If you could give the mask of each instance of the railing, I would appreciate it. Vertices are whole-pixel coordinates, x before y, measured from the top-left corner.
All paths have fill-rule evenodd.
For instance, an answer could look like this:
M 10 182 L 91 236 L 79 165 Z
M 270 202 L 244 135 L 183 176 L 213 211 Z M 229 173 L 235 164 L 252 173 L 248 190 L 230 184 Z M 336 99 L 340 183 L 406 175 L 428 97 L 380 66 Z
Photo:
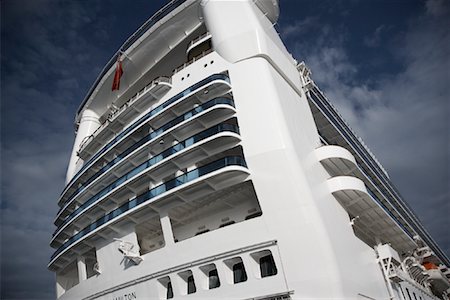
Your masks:
M 59 217 L 61 212 L 67 208 L 73 198 L 77 195 L 83 190 L 92 182 L 122 160 L 131 153 L 138 148 L 147 142 L 155 139 L 163 134 L 168 130 L 179 124 L 208 109 L 216 105 L 224 104 L 229 106 L 234 107 L 234 103 L 232 99 L 222 97 L 213 99 L 205 103 L 170 121 L 154 131 L 144 137 L 121 153 L 115 158 L 104 166 L 92 176 L 70 196 L 68 200 L 65 201 L 63 206 L 58 210 L 57 218 Z
M 203 34 L 192 40 L 189 44 L 187 48 L 187 49 L 191 48 L 194 44 L 203 39 L 209 37 L 210 39 L 211 35 L 209 32 L 207 32 Z
M 193 63 L 197 61 L 205 56 L 209 54 L 214 51 L 212 49 L 208 49 L 208 50 L 202 52 L 202 53 L 195 57 L 191 60 L 174 69 L 173 74 L 177 73 Z
M 130 125 L 126 128 L 113 139 L 109 142 L 88 160 L 84 163 L 80 170 L 76 173 L 66 186 L 63 193 L 75 182 L 85 169 L 92 165 L 92 164 L 97 158 L 108 150 L 114 145 L 120 141 L 127 134 L 147 120 L 149 118 L 155 115 L 178 100 L 188 95 L 194 91 L 211 82 L 217 80 L 222 80 L 228 83 L 230 82 L 228 76 L 224 74 L 214 74 L 202 80 L 183 91 L 179 93 L 162 104 L 158 106 L 146 114 Z
M 366 188 L 368 192 L 371 197 L 393 220 L 412 240 L 413 236 L 410 232 L 398 219 L 380 199 L 376 195 L 372 190 L 373 189 L 369 188 L 366 184 Z M 357 162 L 357 167 L 358 169 L 373 186 L 377 187 L 376 183 L 373 180 L 371 176 L 369 176 L 362 166 L 358 163 Z M 326 138 L 321 135 L 319 135 L 321 141 L 326 145 L 330 145 L 332 144 L 328 142 Z
M 103 77 L 107 72 L 116 62 L 118 55 L 124 52 L 135 42 L 149 29 L 159 21 L 187 0 L 172 0 L 152 16 L 134 33 L 129 37 L 119 49 L 111 58 L 102 70 L 89 90 L 86 96 L 78 109 L 77 114 L 78 115 L 80 114 L 84 106 Z
M 156 164 L 178 152 L 192 145 L 197 142 L 221 132 L 232 132 L 240 134 L 237 126 L 229 124 L 224 124 L 222 123 L 201 132 L 177 144 L 154 156 L 150 159 L 142 163 L 100 191 L 89 199 L 67 216 L 57 229 L 53 235 L 54 236 L 60 233 L 64 226 L 78 215 L 84 210 L 116 188 L 135 176 L 151 168 Z
M 403 200 L 399 192 L 390 180 L 383 170 L 361 144 L 360 140 L 352 137 L 353 133 L 344 129 L 349 127 L 343 122 L 341 117 L 331 115 L 331 111 L 336 111 L 329 102 L 315 86 L 309 93 L 310 97 L 313 101 L 327 117 L 330 121 L 338 130 L 353 149 L 366 164 L 369 169 L 373 172 L 375 176 L 381 183 L 380 191 L 397 213 L 405 219 L 410 227 L 427 243 L 444 263 L 449 265 L 450 261 L 444 252 L 439 247 L 420 222 L 416 215 L 412 211 L 408 204 Z M 324 99 L 319 99 L 319 96 Z M 324 107 L 325 104 L 329 107 Z M 399 212 L 400 209 L 402 213 Z
M 215 161 L 206 165 L 193 170 L 168 181 L 139 195 L 135 198 L 131 200 L 92 223 L 70 238 L 61 246 L 57 249 L 51 257 L 51 262 L 63 251 L 88 234 L 94 231 L 103 225 L 113 220 L 118 219 L 118 217 L 130 210 L 142 204 L 175 188 L 199 178 L 203 176 L 228 166 L 238 166 L 247 167 L 244 158 L 239 156 L 229 156 Z
M 106 127 L 119 115 L 125 110 L 136 100 L 143 94 L 157 85 L 161 83 L 170 83 L 172 79 L 165 77 L 159 77 L 151 82 L 134 95 L 121 106 L 111 112 L 107 119 L 102 123 L 100 127 L 95 130 L 93 134 L 88 137 L 80 144 L 79 148 L 79 152 L 83 151 L 83 148 L 90 142 Z

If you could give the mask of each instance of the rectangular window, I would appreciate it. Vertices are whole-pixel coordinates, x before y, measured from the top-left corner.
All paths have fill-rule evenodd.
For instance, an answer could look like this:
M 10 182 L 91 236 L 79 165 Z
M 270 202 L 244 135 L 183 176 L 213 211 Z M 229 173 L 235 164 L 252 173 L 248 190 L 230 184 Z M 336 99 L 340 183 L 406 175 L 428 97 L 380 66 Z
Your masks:
M 277 269 L 272 255 L 270 254 L 260 258 L 259 263 L 260 264 L 261 278 L 277 275 Z
M 214 270 L 209 271 L 208 275 L 209 281 L 209 289 L 213 289 L 219 287 L 220 285 L 220 280 L 218 274 L 217 269 L 212 269 Z
M 238 283 L 243 282 L 247 280 L 247 276 L 243 262 L 242 261 L 233 265 L 233 281 L 234 283 Z

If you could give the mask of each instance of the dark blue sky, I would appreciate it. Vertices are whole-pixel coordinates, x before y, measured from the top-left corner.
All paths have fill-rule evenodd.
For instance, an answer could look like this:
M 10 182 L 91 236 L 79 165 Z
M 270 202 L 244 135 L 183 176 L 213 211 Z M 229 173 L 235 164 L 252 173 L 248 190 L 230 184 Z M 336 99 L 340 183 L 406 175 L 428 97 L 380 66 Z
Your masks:
M 449 153 L 450 19 L 449 2 L 442 0 L 393 0 L 365 1 L 359 0 L 335 1 L 281 0 L 281 16 L 277 27 L 288 48 L 298 60 L 305 60 L 313 72 L 313 78 L 326 93 L 356 132 L 362 137 L 385 167 L 408 203 L 412 206 L 431 234 L 446 252 L 450 254 L 449 225 Z M 49 0 L 1 0 L 1 290 L 0 299 L 54 299 L 54 275 L 45 268 L 52 251 L 48 244 L 54 228 L 52 222 L 57 210 L 56 200 L 63 187 L 66 168 L 74 137 L 73 122 L 76 110 L 100 70 L 127 37 L 132 33 L 166 1 L 129 1 L 97 0 L 63 1 Z

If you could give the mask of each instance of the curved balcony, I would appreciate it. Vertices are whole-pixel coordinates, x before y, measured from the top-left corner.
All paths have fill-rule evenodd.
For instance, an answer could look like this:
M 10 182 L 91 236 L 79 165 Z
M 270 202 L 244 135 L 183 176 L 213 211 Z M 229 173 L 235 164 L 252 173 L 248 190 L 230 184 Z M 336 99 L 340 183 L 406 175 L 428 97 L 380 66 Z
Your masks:
M 361 179 L 351 176 L 337 176 L 327 180 L 329 189 L 338 201 L 349 214 L 354 217 L 352 224 L 356 229 L 361 231 L 374 245 L 376 244 L 375 237 L 379 238 L 384 242 L 388 242 L 397 250 L 404 250 L 409 249 L 415 245 L 414 241 L 407 233 L 406 229 L 384 205 L 369 188 L 368 190 Z
M 331 176 L 348 175 L 353 173 L 358 168 L 357 163 L 354 156 L 346 149 L 342 147 L 333 145 L 328 145 L 317 148 L 315 151 L 316 156 Z
M 51 246 L 55 246 L 63 240 L 69 237 L 69 233 L 62 232 L 89 210 L 107 198 L 113 198 L 113 194 L 126 187 L 151 172 L 152 179 L 157 180 L 169 174 L 175 173 L 179 168 L 205 158 L 209 155 L 213 155 L 221 152 L 239 143 L 239 130 L 236 125 L 228 124 L 219 124 L 187 139 L 165 150 L 149 159 L 101 190 L 68 215 L 57 229 L 53 235 Z
M 209 32 L 206 32 L 190 42 L 186 50 L 186 55 L 189 56 L 189 52 L 194 48 L 208 40 L 210 40 L 212 36 L 211 35 Z
M 125 138 L 145 124 L 151 121 L 153 122 L 152 126 L 159 127 L 163 121 L 169 117 L 164 114 L 171 114 L 176 116 L 187 108 L 183 105 L 186 99 L 195 99 L 201 103 L 213 98 L 224 94 L 231 89 L 228 76 L 224 74 L 213 74 L 174 96 L 168 100 L 153 109 L 131 124 L 95 153 L 91 158 L 86 161 L 69 182 L 64 189 L 58 202 L 62 206 L 69 191 L 75 189 L 75 184 L 88 168 L 92 166 L 104 153 L 110 150 L 124 140 Z
M 127 124 L 148 108 L 151 105 L 156 101 L 162 98 L 172 87 L 170 78 L 161 77 L 153 81 L 138 92 L 121 106 L 117 109 L 112 103 L 110 111 L 111 111 L 108 117 L 94 133 L 85 139 L 79 148 L 78 154 L 83 160 L 85 155 L 95 152 L 98 147 L 114 137 L 115 132 L 119 132 L 123 128 L 123 124 Z
M 83 242 L 88 243 L 87 239 L 92 237 L 102 230 L 105 230 L 112 225 L 128 217 L 133 221 L 133 215 L 146 208 L 151 208 L 152 205 L 156 205 L 161 201 L 170 197 L 171 201 L 175 201 L 174 198 L 178 198 L 182 202 L 189 201 L 198 197 L 199 193 L 208 194 L 214 190 L 218 190 L 236 184 L 245 180 L 249 174 L 245 161 L 241 156 L 229 156 L 215 161 L 186 173 L 161 184 L 139 195 L 90 224 L 70 238 L 61 246 L 55 251 L 48 266 L 51 269 L 58 265 L 63 264 L 74 257 L 61 258 L 68 252 Z
M 235 112 L 233 99 L 225 98 L 217 98 L 209 101 L 168 122 L 156 130 L 145 136 L 125 150 L 95 173 L 75 190 L 64 203 L 64 205 L 59 210 L 55 220 L 56 225 L 60 225 L 60 219 L 68 207 L 74 204 L 74 199 L 81 193 L 87 190 L 90 185 L 104 174 L 111 171 L 112 168 L 118 166 L 118 164 L 126 162 L 130 157 L 132 155 L 137 155 L 139 151 L 150 145 L 155 143 L 157 139 L 163 138 L 167 134 L 176 132 L 177 135 L 182 135 L 192 131 L 189 125 L 194 116 L 198 118 L 202 118 L 202 123 L 207 123 L 207 119 L 220 120 L 229 118 Z M 229 111 L 227 113 L 219 112 L 224 109 Z M 221 114 L 221 116 L 217 116 L 217 114 Z

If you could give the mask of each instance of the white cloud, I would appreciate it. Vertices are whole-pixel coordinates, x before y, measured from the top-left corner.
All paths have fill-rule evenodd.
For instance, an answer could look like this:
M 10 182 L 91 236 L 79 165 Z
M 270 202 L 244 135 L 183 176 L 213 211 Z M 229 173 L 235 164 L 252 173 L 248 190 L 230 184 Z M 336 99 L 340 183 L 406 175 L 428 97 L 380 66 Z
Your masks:
M 426 11 L 411 21 L 406 31 L 402 35 L 391 37 L 391 44 L 396 45 L 391 50 L 397 62 L 402 68 L 394 74 L 384 74 L 374 77 L 370 74 L 363 74 L 358 66 L 351 58 L 346 45 L 352 42 L 346 31 L 323 24 L 326 29 L 321 31 L 314 42 L 303 43 L 301 39 L 301 31 L 293 48 L 297 57 L 305 61 L 312 70 L 314 79 L 348 122 L 370 147 L 388 171 L 405 198 L 423 221 L 435 239 L 439 241 L 446 252 L 450 254 L 450 239 L 446 231 L 450 226 L 447 216 L 449 209 L 450 196 L 449 189 L 449 104 L 450 90 L 449 85 L 450 55 L 449 12 L 443 1 L 431 0 L 425 3 Z M 379 44 L 381 35 L 387 28 L 381 23 L 371 38 L 365 41 L 370 48 Z M 293 31 L 290 31 L 291 39 L 294 40 Z

